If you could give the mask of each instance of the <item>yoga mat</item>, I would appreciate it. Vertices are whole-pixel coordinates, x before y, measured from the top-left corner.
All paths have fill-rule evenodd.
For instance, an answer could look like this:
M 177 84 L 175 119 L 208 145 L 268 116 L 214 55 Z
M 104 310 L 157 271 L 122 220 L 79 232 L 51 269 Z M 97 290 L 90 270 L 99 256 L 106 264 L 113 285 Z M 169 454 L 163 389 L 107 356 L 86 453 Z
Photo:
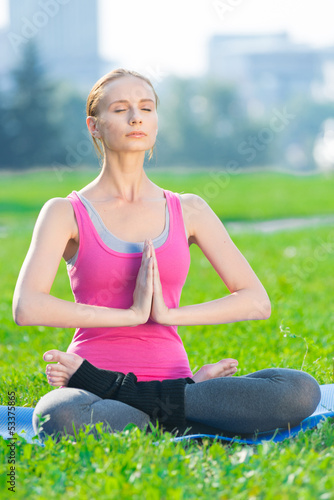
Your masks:
M 254 437 L 240 438 L 228 437 L 216 434 L 191 434 L 172 438 L 173 441 L 179 441 L 193 439 L 200 440 L 204 438 L 208 438 L 220 440 L 226 442 L 235 442 L 243 444 L 259 444 L 264 441 L 280 442 L 288 438 L 294 437 L 300 432 L 316 427 L 318 423 L 330 417 L 334 417 L 334 384 L 320 385 L 321 393 L 321 399 L 319 404 L 314 413 L 299 424 L 299 425 L 288 430 L 279 430 L 261 433 Z M 33 439 L 35 434 L 32 424 L 32 417 L 34 408 L 26 407 L 15 407 L 15 430 L 18 435 L 22 435 L 29 443 L 36 443 L 43 446 L 43 443 L 37 438 Z M 12 437 L 8 431 L 8 411 L 7 406 L 0 406 L 0 436 L 6 439 L 10 439 Z

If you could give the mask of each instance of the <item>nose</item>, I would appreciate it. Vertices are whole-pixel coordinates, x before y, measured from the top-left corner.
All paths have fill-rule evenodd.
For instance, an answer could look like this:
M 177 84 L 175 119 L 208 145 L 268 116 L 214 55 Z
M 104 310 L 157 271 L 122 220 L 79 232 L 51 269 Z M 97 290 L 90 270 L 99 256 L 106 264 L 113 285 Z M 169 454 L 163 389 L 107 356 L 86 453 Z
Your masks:
M 140 115 L 137 110 L 133 110 L 133 111 L 130 118 L 130 122 L 131 124 L 138 123 L 142 123 L 142 119 L 141 119 Z

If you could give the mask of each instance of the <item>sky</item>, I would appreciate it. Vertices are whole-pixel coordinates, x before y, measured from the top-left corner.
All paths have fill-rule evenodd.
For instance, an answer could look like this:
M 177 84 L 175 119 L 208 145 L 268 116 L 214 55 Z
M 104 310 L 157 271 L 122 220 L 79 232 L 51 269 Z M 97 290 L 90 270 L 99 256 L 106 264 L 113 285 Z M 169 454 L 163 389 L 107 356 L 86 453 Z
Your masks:
M 238 0 L 90 0 L 98 2 L 100 23 L 99 28 L 99 42 L 101 55 L 107 59 L 118 62 L 122 66 L 148 72 L 164 74 L 172 73 L 182 76 L 194 76 L 206 70 L 206 62 L 208 42 L 213 34 L 247 34 L 274 33 L 287 31 L 295 42 L 318 46 L 334 45 L 334 33 L 333 24 L 334 0 Z M 0 26 L 5 24 L 7 12 L 7 0 L 0 0 Z

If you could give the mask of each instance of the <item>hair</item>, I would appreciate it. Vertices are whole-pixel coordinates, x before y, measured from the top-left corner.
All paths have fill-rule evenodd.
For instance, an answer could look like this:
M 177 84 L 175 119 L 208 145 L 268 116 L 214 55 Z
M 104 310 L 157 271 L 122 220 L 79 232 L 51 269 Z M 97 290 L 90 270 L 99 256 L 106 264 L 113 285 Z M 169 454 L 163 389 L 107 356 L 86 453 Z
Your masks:
M 148 78 L 135 71 L 127 70 L 122 68 L 118 68 L 108 73 L 99 79 L 95 84 L 91 90 L 88 96 L 86 106 L 86 111 L 87 117 L 89 116 L 98 117 L 98 106 L 103 95 L 103 92 L 105 85 L 119 78 L 126 76 L 134 76 L 143 80 L 150 85 L 153 91 L 155 98 L 155 103 L 157 108 L 159 101 L 159 99 L 151 82 Z M 92 137 L 95 149 L 97 154 L 100 159 L 103 159 L 104 155 L 104 152 L 101 139 L 99 138 Z M 153 155 L 154 145 L 150 150 L 148 159 L 151 160 Z

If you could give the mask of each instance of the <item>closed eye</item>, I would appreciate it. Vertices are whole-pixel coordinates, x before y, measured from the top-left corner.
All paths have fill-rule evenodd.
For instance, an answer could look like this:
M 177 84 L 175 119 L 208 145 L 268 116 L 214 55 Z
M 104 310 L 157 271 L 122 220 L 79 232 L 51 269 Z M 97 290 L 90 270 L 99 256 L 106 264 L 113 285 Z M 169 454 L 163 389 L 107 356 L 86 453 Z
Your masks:
M 115 110 L 116 113 L 124 111 L 127 111 L 124 109 L 118 109 L 120 110 Z M 151 112 L 152 110 L 147 108 L 143 108 L 142 110 Z

